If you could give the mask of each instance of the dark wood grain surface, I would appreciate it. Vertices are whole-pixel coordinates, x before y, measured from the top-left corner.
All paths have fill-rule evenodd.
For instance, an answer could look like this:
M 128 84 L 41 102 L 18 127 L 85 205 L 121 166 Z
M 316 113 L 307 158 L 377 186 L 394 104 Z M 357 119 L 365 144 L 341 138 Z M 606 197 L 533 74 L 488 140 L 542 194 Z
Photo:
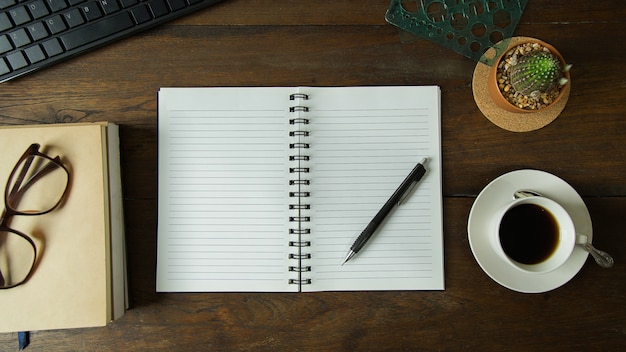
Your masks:
M 383 21 L 390 0 L 347 1 L 343 0 L 227 0 L 215 6 L 23 78 L 0 85 L 0 125 L 113 120 L 121 125 L 123 178 L 132 309 L 121 319 L 103 328 L 32 332 L 30 350 L 35 351 L 401 351 L 504 351 L 620 351 L 626 349 L 626 35 L 626 8 L 620 1 L 530 0 L 514 35 L 536 37 L 556 46 L 572 65 L 572 94 L 562 115 L 542 130 L 518 134 L 497 128 L 483 116 L 473 100 L 471 78 L 476 63 L 426 40 L 402 41 L 396 28 Z M 446 291 L 438 292 L 331 292 L 296 294 L 252 293 L 156 294 L 155 287 L 157 207 L 157 89 L 164 86 L 275 86 L 418 85 L 435 84 L 442 87 L 442 136 Z M 467 218 L 475 197 L 488 182 L 505 172 L 522 168 L 543 169 L 568 181 L 583 197 L 593 220 L 594 244 L 612 254 L 617 262 L 612 269 L 601 269 L 591 259 L 568 284 L 543 294 L 521 294 L 499 286 L 484 273 L 473 258 L 467 238 Z M 0 350 L 17 351 L 17 334 L 0 334 Z

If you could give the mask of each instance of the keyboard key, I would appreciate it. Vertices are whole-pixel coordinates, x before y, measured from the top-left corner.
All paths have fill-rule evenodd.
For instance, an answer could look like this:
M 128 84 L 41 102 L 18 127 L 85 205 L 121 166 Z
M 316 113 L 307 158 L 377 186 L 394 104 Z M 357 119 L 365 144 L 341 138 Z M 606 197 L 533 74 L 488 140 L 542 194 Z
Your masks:
M 31 20 L 30 16 L 26 10 L 25 7 L 21 6 L 8 11 L 16 26 L 26 23 Z
M 12 45 L 6 35 L 0 35 L 0 54 L 7 52 L 13 49 Z
M 0 31 L 3 31 L 13 27 L 13 25 L 10 20 L 8 15 L 4 12 L 3 12 L 1 13 L 0 14 Z
M 140 24 L 147 21 L 151 20 L 152 18 L 148 10 L 145 6 L 139 6 L 135 8 L 134 8 L 130 11 L 136 24 Z
M 66 22 L 70 28 L 73 28 L 82 24 L 86 22 L 85 21 L 80 12 L 78 9 L 75 8 L 64 14 L 64 17 Z
M 169 6 L 169 8 L 173 11 L 179 10 L 185 7 L 186 7 L 186 5 L 185 0 L 167 0 L 167 2 Z
M 7 64 L 5 63 L 4 59 L 0 57 L 0 75 L 2 75 L 10 72 L 11 71 Z
M 90 2 L 80 7 L 87 21 L 91 21 L 99 18 L 103 15 L 97 3 L 98 2 Z
M 24 28 L 21 28 L 17 30 L 10 33 L 9 32 L 9 36 L 13 43 L 15 47 L 21 47 L 31 43 L 31 41 L 29 37 Z
M 87 0 L 69 0 L 69 2 L 70 6 L 71 6 L 82 3 L 83 2 Z
M 8 55 L 6 58 L 13 70 L 16 70 L 27 66 L 28 64 L 27 60 L 26 59 L 22 53 L 18 51 Z
M 136 0 L 121 0 L 121 3 L 122 7 L 127 8 L 138 3 L 140 1 Z
M 45 21 L 50 33 L 55 34 L 59 33 L 66 30 L 67 28 L 60 15 L 57 15 L 50 18 L 49 18 Z
M 46 57 L 39 45 L 35 45 L 24 50 L 24 52 L 31 63 L 35 63 L 44 60 Z
M 57 38 L 53 38 L 49 40 L 42 43 L 43 48 L 48 57 L 52 57 L 60 54 L 64 52 Z
M 49 34 L 46 29 L 43 23 L 41 22 L 36 22 L 36 23 L 29 25 L 26 28 L 28 29 L 30 36 L 34 39 L 32 40 L 36 41 L 40 40 L 49 36 Z
M 65 0 L 46 0 L 46 1 L 52 12 L 58 12 L 68 7 L 68 6 Z
M 31 3 L 28 4 L 27 7 L 31 15 L 34 19 L 38 19 L 43 17 L 49 14 L 49 12 L 46 6 L 43 1 L 44 0 L 36 0 Z
M 105 14 L 108 14 L 116 12 L 120 10 L 120 7 L 117 1 L 118 0 L 99 0 L 101 6 L 104 11 Z
M 0 0 L 0 9 L 4 9 L 16 4 L 16 0 Z
M 60 39 L 67 50 L 70 50 L 111 35 L 134 26 L 134 23 L 127 12 L 121 12 L 94 23 L 85 25 L 76 31 L 70 32 L 60 36 Z
M 163 0 L 151 0 L 147 3 L 151 11 L 152 15 L 156 18 L 164 15 L 168 13 L 169 12 L 167 7 Z

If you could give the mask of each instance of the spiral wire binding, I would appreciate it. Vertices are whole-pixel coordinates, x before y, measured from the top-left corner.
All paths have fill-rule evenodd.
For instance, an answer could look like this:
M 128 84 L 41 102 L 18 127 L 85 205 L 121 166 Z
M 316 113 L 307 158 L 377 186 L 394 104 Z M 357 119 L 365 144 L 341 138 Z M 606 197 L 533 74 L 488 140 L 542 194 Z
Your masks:
M 289 131 L 289 136 L 294 138 L 293 142 L 289 143 L 289 148 L 295 153 L 289 156 L 289 160 L 294 163 L 289 169 L 290 174 L 295 176 L 289 180 L 289 186 L 294 186 L 294 190 L 290 191 L 288 196 L 295 201 L 289 203 L 289 209 L 294 211 L 294 215 L 289 217 L 289 222 L 297 225 L 289 229 L 289 234 L 295 238 L 289 242 L 289 246 L 293 248 L 295 252 L 289 254 L 289 258 L 298 261 L 296 265 L 289 266 L 289 271 L 297 274 L 297 278 L 289 279 L 289 284 L 302 285 L 311 284 L 311 279 L 303 277 L 303 273 L 311 272 L 311 266 L 305 265 L 304 261 L 311 258 L 311 254 L 305 252 L 307 248 L 311 246 L 311 242 L 304 239 L 304 236 L 310 234 L 310 229 L 306 226 L 312 219 L 305 213 L 310 209 L 310 204 L 306 203 L 306 199 L 310 196 L 310 192 L 306 190 L 306 186 L 310 185 L 310 180 L 305 177 L 310 172 L 310 168 L 306 166 L 306 162 L 310 161 L 310 156 L 303 153 L 311 147 L 306 138 L 310 135 L 309 131 L 303 129 L 304 126 L 309 124 L 309 119 L 300 115 L 309 111 L 309 107 L 301 105 L 293 105 L 288 110 L 296 115 L 288 121 L 297 129 Z M 309 95 L 302 93 L 290 94 L 289 99 L 293 101 L 304 101 L 309 99 Z

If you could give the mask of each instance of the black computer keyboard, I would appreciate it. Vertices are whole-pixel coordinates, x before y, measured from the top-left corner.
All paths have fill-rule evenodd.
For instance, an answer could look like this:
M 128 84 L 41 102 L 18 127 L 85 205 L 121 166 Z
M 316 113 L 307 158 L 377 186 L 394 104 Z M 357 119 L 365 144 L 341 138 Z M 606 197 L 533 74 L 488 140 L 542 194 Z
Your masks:
M 95 48 L 189 13 L 222 0 L 0 0 L 0 83 L 51 65 Z

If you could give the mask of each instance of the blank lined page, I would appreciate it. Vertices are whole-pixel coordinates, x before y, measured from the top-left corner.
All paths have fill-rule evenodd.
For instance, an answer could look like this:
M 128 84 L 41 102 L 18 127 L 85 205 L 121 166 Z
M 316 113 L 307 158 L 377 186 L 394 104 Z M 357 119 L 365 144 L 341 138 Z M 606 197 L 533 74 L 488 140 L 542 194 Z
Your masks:
M 311 187 L 311 284 L 301 289 L 313 291 L 334 290 L 423 290 L 444 288 L 441 182 L 439 87 L 355 87 L 351 88 L 307 88 L 302 90 L 310 95 Z M 427 172 L 405 203 L 396 207 L 362 250 L 345 265 L 341 264 L 353 242 L 413 168 L 424 156 L 430 159 L 426 166 Z
M 288 285 L 287 195 L 287 128 L 288 122 L 289 88 L 204 88 L 164 89 L 159 91 L 159 206 L 157 291 L 297 291 L 297 285 Z

